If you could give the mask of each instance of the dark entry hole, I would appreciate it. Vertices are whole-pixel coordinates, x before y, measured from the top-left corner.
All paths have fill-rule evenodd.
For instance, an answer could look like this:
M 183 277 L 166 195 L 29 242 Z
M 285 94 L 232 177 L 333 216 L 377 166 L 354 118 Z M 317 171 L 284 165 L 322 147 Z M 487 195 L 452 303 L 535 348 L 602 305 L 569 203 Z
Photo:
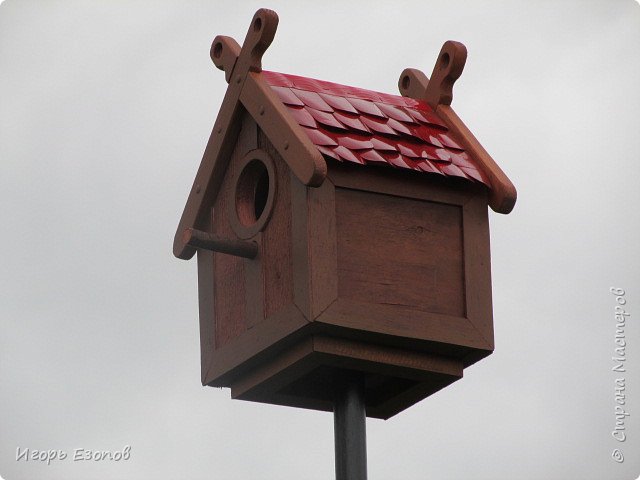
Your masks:
M 261 216 L 264 211 L 266 204 L 268 196 L 269 190 L 269 177 L 266 168 L 263 168 L 259 175 L 256 187 L 254 209 L 255 218 L 257 219 Z
M 248 163 L 244 168 L 238 179 L 236 190 L 236 210 L 241 224 L 245 226 L 250 226 L 256 223 L 264 213 L 269 194 L 270 186 L 270 179 L 266 166 L 262 161 L 255 159 Z

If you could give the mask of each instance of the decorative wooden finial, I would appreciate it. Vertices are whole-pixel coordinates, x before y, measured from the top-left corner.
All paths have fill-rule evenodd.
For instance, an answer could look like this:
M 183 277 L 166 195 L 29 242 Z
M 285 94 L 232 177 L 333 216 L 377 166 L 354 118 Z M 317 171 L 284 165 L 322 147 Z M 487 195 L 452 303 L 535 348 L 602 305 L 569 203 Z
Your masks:
M 439 105 L 450 105 L 453 97 L 452 89 L 455 82 L 461 75 L 467 58 L 467 52 L 466 48 L 462 43 L 454 41 L 446 41 L 443 45 L 435 65 L 425 93 L 425 101 L 435 109 Z
M 438 105 L 450 105 L 452 101 L 452 89 L 455 82 L 460 76 L 463 70 L 467 56 L 467 49 L 462 43 L 454 41 L 446 41 L 443 45 L 435 65 L 430 80 L 424 73 L 419 70 L 411 68 L 405 69 L 400 76 L 398 84 L 399 90 L 403 96 L 426 101 L 432 108 L 436 109 Z
M 278 17 L 275 11 L 267 9 L 259 9 L 255 14 L 250 25 L 242 47 L 231 37 L 219 35 L 213 41 L 210 53 L 212 60 L 217 68 L 225 71 L 225 79 L 230 82 L 237 62 L 240 57 L 247 63 L 249 71 L 258 72 L 262 71 L 261 62 L 262 56 L 274 39 L 278 23 Z

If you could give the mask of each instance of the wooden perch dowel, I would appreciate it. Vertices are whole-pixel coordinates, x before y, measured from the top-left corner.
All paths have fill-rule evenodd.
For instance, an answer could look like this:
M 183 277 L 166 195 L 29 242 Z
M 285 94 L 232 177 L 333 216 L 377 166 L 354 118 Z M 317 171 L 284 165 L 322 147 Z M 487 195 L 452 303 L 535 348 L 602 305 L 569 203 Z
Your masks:
M 256 257 L 258 253 L 258 247 L 257 243 L 253 241 L 249 241 L 233 239 L 225 239 L 197 229 L 187 228 L 183 234 L 183 244 L 196 248 L 201 248 L 213 251 L 242 257 L 252 259 Z

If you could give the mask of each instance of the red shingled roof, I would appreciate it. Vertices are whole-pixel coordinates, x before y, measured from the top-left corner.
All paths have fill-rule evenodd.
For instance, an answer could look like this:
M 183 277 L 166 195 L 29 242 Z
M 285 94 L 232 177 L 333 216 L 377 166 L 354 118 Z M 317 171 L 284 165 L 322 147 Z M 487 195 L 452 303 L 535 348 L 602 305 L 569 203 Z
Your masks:
M 362 164 L 385 164 L 400 168 L 463 178 L 490 186 L 489 181 L 485 174 L 476 167 L 473 161 L 428 104 L 410 98 L 382 93 L 308 78 L 274 72 L 262 71 L 263 77 L 287 107 L 293 117 L 303 129 L 322 154 L 340 161 L 347 161 Z

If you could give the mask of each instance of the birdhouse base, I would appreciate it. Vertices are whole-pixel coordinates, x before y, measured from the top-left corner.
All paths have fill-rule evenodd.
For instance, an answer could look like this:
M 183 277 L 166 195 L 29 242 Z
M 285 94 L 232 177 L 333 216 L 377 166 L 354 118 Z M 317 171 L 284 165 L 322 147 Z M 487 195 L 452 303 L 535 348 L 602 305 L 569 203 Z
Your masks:
M 364 394 L 367 417 L 387 419 L 459 379 L 463 374 L 463 361 L 452 358 L 323 335 L 311 335 L 239 377 L 231 385 L 232 398 L 327 411 L 333 411 L 335 395 L 335 380 L 338 374 L 343 375 L 346 370 L 362 372 L 365 379 Z

